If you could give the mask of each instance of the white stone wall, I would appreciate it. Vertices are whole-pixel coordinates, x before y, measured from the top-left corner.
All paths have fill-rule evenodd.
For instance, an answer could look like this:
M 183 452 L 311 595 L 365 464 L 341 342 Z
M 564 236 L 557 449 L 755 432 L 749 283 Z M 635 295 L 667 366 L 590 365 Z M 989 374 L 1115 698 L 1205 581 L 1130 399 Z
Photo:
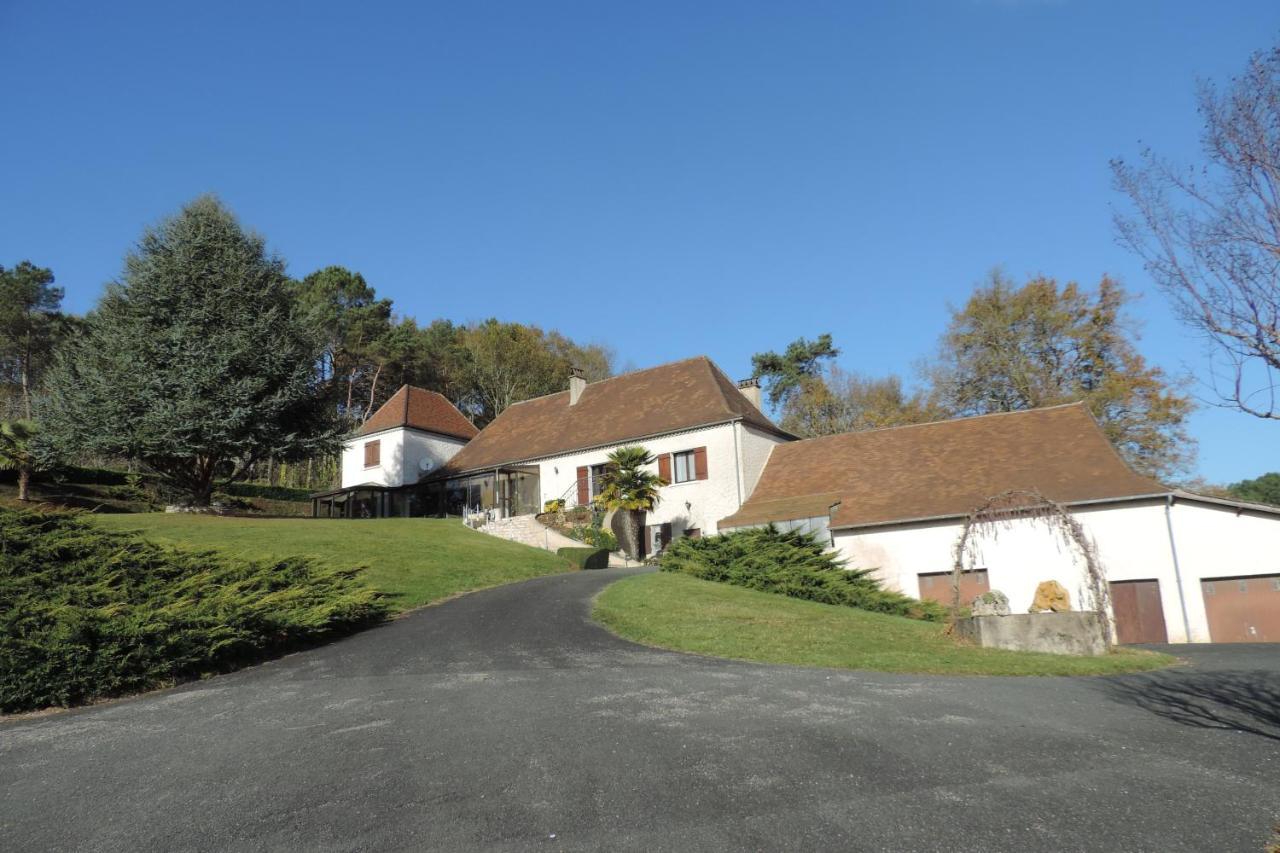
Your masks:
M 774 434 L 765 432 L 739 422 L 737 424 L 742 473 L 742 501 L 747 500 L 753 491 L 767 463 L 773 448 L 787 440 Z
M 577 467 L 604 464 L 610 452 L 622 446 L 640 444 L 655 455 L 684 451 L 706 446 L 708 479 L 670 485 L 661 489 L 661 503 L 649 513 L 646 524 L 672 523 L 674 537 L 679 537 L 686 528 L 699 528 L 705 536 L 715 533 L 717 520 L 731 514 L 739 508 L 739 465 L 735 447 L 735 427 L 732 423 L 714 426 L 582 452 L 562 455 L 539 461 L 542 501 L 565 497 L 569 506 L 576 504 L 575 482 Z M 656 462 L 651 469 L 657 473 Z
M 1201 578 L 1280 572 L 1280 518 L 1187 502 L 1176 502 L 1171 512 L 1187 613 L 1185 624 L 1162 502 L 1076 509 L 1075 515 L 1095 543 L 1109 580 L 1158 579 L 1167 631 L 1170 642 L 1206 642 L 1210 640 L 1200 585 Z M 1083 566 L 1071 549 L 1042 525 L 1022 522 L 980 540 L 975 568 L 987 568 L 990 587 L 1008 594 L 1012 612 L 1027 612 L 1039 582 L 1057 579 L 1069 592 L 1075 609 L 1088 601 Z M 952 549 L 961 529 L 960 523 L 947 522 L 858 531 L 833 531 L 836 548 L 853 566 L 874 568 L 885 585 L 913 596 L 919 596 L 918 574 L 951 570 Z
M 367 483 L 393 487 L 417 482 L 423 472 L 420 466 L 421 460 L 429 460 L 432 472 L 450 459 L 466 444 L 466 440 L 411 429 L 395 428 L 348 440 L 344 446 L 342 458 L 342 487 L 346 488 Z M 374 440 L 380 441 L 380 465 L 369 468 L 364 467 L 364 444 Z

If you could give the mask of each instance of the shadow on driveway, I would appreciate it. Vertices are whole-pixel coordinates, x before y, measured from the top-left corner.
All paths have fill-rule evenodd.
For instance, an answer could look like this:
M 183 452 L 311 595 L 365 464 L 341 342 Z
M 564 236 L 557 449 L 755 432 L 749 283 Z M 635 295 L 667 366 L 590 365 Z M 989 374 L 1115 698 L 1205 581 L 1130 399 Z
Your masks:
M 1139 708 L 1182 725 L 1205 729 L 1219 729 L 1243 732 L 1280 742 L 1280 645 L 1232 645 L 1175 647 L 1159 648 L 1187 659 L 1191 666 L 1135 676 L 1101 679 L 1103 693 L 1114 701 Z

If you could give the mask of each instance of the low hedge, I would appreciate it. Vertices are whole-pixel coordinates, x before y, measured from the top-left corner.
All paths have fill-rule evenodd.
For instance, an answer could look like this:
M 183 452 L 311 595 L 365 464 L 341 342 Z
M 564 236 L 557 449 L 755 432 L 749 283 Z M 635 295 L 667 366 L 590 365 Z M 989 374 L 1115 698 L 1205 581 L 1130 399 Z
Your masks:
M 850 569 L 812 535 L 794 531 L 781 531 L 771 525 L 763 528 L 749 529 L 703 538 L 680 538 L 671 543 L 659 558 L 660 570 L 687 574 L 701 579 L 721 582 L 796 598 L 931 621 L 944 621 L 946 610 L 933 601 L 921 601 L 883 588 L 867 569 Z
M 236 497 L 259 498 L 280 501 L 305 502 L 309 509 L 311 490 L 302 488 L 246 482 L 228 484 L 225 488 L 225 494 Z
M 607 568 L 610 553 L 607 549 L 596 548 L 562 547 L 557 550 L 556 554 L 567 559 L 582 569 L 600 569 Z
M 75 515 L 0 509 L 0 711 L 9 712 L 78 704 L 223 671 L 344 634 L 385 618 L 388 609 L 378 593 L 360 582 L 361 569 L 327 569 L 300 558 L 257 562 L 157 546 L 134 534 L 105 531 Z

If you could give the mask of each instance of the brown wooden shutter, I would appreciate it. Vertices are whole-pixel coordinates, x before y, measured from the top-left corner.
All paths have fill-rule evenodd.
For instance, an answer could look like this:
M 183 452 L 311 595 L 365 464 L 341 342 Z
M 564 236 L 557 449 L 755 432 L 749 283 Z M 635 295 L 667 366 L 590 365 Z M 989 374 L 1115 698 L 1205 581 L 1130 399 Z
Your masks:
M 585 466 L 581 466 L 577 468 L 577 495 L 578 505 L 583 506 L 587 505 L 590 499 L 589 478 L 589 469 Z
M 374 440 L 364 443 L 364 467 L 368 468 L 380 465 L 380 440 Z
M 666 483 L 672 483 L 671 462 L 671 454 L 663 454 L 658 457 L 659 476 Z
M 707 455 L 706 446 L 694 449 L 695 477 L 698 480 L 704 480 L 708 479 Z

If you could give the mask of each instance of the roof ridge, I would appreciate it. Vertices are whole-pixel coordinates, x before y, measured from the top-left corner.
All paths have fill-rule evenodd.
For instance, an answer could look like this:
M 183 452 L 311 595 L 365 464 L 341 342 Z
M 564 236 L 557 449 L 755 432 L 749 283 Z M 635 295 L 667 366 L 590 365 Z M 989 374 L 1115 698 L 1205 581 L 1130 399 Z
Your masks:
M 851 436 L 882 432 L 973 421 L 1004 416 L 1025 415 L 1075 407 L 1087 408 L 1082 400 L 1071 402 L 1011 411 L 992 412 L 980 414 L 940 419 L 918 423 L 873 428 L 805 438 L 788 444 L 794 445 Z
M 698 360 L 700 359 L 710 363 L 709 356 L 699 355 L 673 361 L 620 373 L 587 383 L 588 387 L 594 386 L 618 379 L 635 376 L 639 374 Z M 559 395 L 568 393 L 567 389 L 561 390 L 511 403 L 507 408 Z

